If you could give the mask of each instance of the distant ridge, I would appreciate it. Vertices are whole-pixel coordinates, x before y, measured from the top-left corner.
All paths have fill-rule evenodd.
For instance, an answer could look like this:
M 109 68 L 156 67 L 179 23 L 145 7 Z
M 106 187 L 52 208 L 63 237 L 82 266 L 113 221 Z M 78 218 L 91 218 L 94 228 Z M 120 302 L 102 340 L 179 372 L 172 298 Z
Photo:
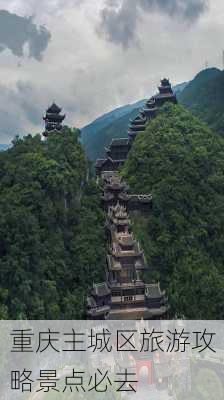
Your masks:
M 112 122 L 116 119 L 119 118 L 137 108 L 142 106 L 143 105 L 145 100 L 140 100 L 138 102 L 119 107 L 99 117 L 92 122 L 87 125 L 83 128 L 82 127 L 83 140 L 85 140 L 85 136 L 86 132 L 90 132 L 89 131 L 93 124 L 97 127 L 102 128 L 111 122 Z

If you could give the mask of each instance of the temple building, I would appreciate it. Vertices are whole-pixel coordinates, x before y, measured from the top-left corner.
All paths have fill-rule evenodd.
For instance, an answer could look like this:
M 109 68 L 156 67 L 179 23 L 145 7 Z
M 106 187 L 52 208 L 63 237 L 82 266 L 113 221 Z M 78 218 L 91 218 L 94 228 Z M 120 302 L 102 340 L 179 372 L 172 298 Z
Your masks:
M 128 196 L 127 192 L 129 188 L 128 187 L 128 186 L 125 182 L 121 180 L 121 178 L 118 174 L 114 173 L 105 173 L 103 176 L 103 186 L 101 187 L 102 193 L 101 197 L 102 205 L 105 211 L 108 212 L 108 211 L 111 206 L 115 206 L 119 201 L 121 205 L 126 205 L 128 201 Z
M 98 159 L 96 162 L 96 172 L 97 176 L 101 176 L 102 172 L 116 171 L 126 160 L 131 147 L 134 140 L 139 133 L 145 131 L 147 122 L 156 116 L 158 110 L 165 102 L 169 101 L 175 104 L 177 101 L 176 96 L 173 91 L 169 79 L 163 78 L 158 88 L 159 92 L 148 100 L 146 102 L 143 108 L 139 111 L 139 115 L 135 118 L 131 120 L 128 128 L 128 138 L 113 139 L 109 147 L 105 149 L 106 151 L 106 159 Z
M 96 163 L 96 171 L 97 175 L 101 175 L 101 171 L 115 171 L 124 163 L 127 158 L 128 153 L 130 149 L 130 143 L 128 138 L 122 138 L 118 139 L 113 139 L 109 147 L 105 148 L 106 154 L 107 155 L 106 159 L 98 159 Z
M 155 117 L 157 112 L 158 108 L 156 104 L 156 100 L 155 97 L 151 97 L 146 103 L 142 111 L 145 116 L 146 116 L 147 120 L 150 120 Z
M 155 117 L 158 110 L 165 102 L 169 101 L 175 104 L 177 103 L 176 95 L 174 94 L 170 83 L 168 79 L 165 78 L 161 80 L 161 85 L 157 88 L 159 89 L 159 93 L 152 97 L 148 100 L 143 108 L 142 113 L 146 117 L 148 121 L 149 120 Z
M 131 120 L 129 125 L 128 132 L 128 133 L 130 140 L 134 140 L 137 135 L 139 132 L 143 132 L 146 128 L 147 119 L 145 115 L 138 115 L 135 119 Z
M 107 157 L 108 157 L 115 161 L 122 162 L 126 160 L 127 156 L 130 146 L 129 140 L 126 138 L 121 138 L 119 139 L 113 139 L 110 145 L 110 147 L 105 149 L 106 151 Z
M 129 194 L 129 186 L 122 179 L 117 173 L 106 173 L 106 172 L 102 175 L 103 181 L 101 201 L 102 199 L 102 205 L 105 211 L 108 211 L 111 206 L 115 206 L 118 202 L 125 207 L 129 211 L 136 211 L 147 212 L 151 209 L 152 201 L 152 194 Z
M 138 242 L 134 239 L 131 227 L 129 216 L 125 207 L 117 203 L 117 205 L 109 208 L 107 225 L 109 240 L 109 252 L 107 258 L 106 282 L 94 285 L 91 293 L 87 300 L 87 316 L 92 319 L 158 319 L 165 318 L 167 310 L 165 293 L 161 291 L 159 284 L 145 284 L 143 278 L 143 272 L 147 267 L 145 256 Z
M 173 91 L 169 80 L 165 78 L 161 80 L 161 84 L 158 89 L 159 89 L 159 94 L 155 95 L 156 106 L 159 107 L 161 107 L 165 102 L 169 101 L 175 104 L 177 103 L 177 99 L 176 96 Z
M 61 114 L 62 109 L 59 107 L 54 103 L 47 109 L 46 114 L 43 118 L 43 119 L 45 122 L 45 130 L 43 134 L 46 138 L 48 136 L 50 132 L 55 131 L 61 131 L 62 129 L 62 124 L 66 116 Z

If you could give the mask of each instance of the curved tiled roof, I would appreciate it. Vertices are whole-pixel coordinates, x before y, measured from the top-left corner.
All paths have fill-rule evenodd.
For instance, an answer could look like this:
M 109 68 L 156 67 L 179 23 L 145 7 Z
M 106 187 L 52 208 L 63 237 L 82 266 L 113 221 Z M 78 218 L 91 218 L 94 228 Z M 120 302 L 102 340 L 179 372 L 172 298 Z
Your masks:
M 58 106 L 57 105 L 57 104 L 53 102 L 51 106 L 47 109 L 47 113 L 55 114 L 59 114 L 60 113 L 62 109 Z

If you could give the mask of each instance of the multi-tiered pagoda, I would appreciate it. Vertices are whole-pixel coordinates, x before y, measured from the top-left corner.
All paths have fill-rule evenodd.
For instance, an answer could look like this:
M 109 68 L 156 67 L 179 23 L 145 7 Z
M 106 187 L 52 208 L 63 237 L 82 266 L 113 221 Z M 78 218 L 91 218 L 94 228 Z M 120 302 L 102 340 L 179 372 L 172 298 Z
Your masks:
M 91 294 L 87 300 L 88 307 L 87 312 L 88 317 L 94 319 L 158 319 L 164 317 L 167 311 L 165 293 L 161 292 L 159 284 L 144 284 L 142 273 L 146 268 L 146 262 L 144 254 L 140 247 L 139 243 L 134 239 L 131 227 L 129 216 L 125 207 L 117 203 L 117 205 L 109 208 L 107 228 L 109 235 L 109 244 L 110 248 L 107 258 L 106 282 L 98 284 L 94 284 Z
M 47 109 L 46 114 L 43 118 L 43 119 L 45 122 L 45 130 L 43 134 L 46 138 L 48 136 L 50 132 L 57 131 L 61 131 L 62 129 L 62 124 L 66 116 L 61 114 L 62 109 L 59 107 L 54 103 Z
M 177 102 L 176 96 L 173 91 L 170 83 L 168 79 L 165 78 L 161 80 L 161 83 L 159 87 L 158 86 L 159 93 L 154 96 L 151 97 L 145 104 L 142 111 L 141 110 L 141 114 L 145 116 L 147 120 L 150 120 L 156 116 L 158 110 L 164 103 L 168 101 L 173 103 L 176 104 Z
M 167 310 L 165 293 L 161 292 L 159 283 L 145 284 L 143 277 L 143 273 L 147 266 L 146 260 L 138 242 L 134 238 L 129 217 L 129 211 L 149 212 L 152 200 L 151 194 L 130 194 L 128 185 L 121 179 L 116 171 L 125 161 L 134 139 L 138 134 L 146 129 L 147 122 L 156 116 L 158 108 L 168 101 L 176 103 L 176 97 L 172 90 L 169 80 L 163 79 L 159 88 L 159 93 L 148 100 L 138 116 L 130 122 L 128 134 L 129 138 L 113 139 L 106 151 L 108 158 L 97 160 L 96 167 L 97 175 L 101 177 L 102 189 L 102 205 L 108 216 L 107 228 L 110 248 L 107 258 L 106 281 L 102 283 L 94 284 L 90 295 L 87 300 L 87 317 L 94 319 L 159 319 L 167 317 Z
M 105 211 L 108 211 L 111 206 L 115 206 L 118 202 L 125 207 L 129 211 L 139 211 L 144 212 L 144 211 L 148 212 L 151 208 L 152 200 L 152 194 L 129 194 L 129 186 L 121 178 L 117 173 L 112 173 L 104 173 L 102 176 L 103 187 L 102 188 L 102 194 L 101 198 L 103 207 Z
M 130 121 L 128 132 L 128 139 L 124 138 L 118 139 L 113 139 L 109 147 L 105 149 L 107 155 L 105 159 L 98 159 L 96 163 L 96 172 L 99 177 L 103 171 L 117 171 L 118 169 L 126 160 L 133 141 L 138 134 L 146 129 L 146 123 L 156 116 L 158 110 L 164 103 L 168 101 L 173 103 L 177 103 L 176 96 L 173 91 L 170 83 L 168 79 L 164 78 L 161 82 L 160 86 L 158 87 L 159 91 L 156 95 L 152 97 L 147 101 L 137 117 Z
M 155 95 L 156 106 L 158 107 L 162 106 L 165 102 L 169 101 L 175 104 L 177 103 L 176 95 L 174 94 L 170 83 L 168 79 L 165 78 L 161 80 L 161 84 L 159 87 L 159 94 Z
M 146 102 L 142 111 L 142 113 L 146 116 L 147 120 L 150 120 L 155 117 L 158 110 L 158 107 L 156 103 L 156 99 L 157 98 L 153 97 Z
M 128 132 L 129 137 L 131 141 L 134 140 L 138 133 L 141 132 L 145 131 L 146 127 L 147 120 L 146 116 L 142 113 L 135 118 L 136 119 L 131 120 L 129 125 Z
M 101 175 L 101 171 L 116 171 L 124 163 L 127 158 L 128 153 L 130 149 L 130 142 L 128 138 L 120 138 L 118 139 L 113 139 L 109 147 L 105 149 L 107 157 L 104 159 L 98 159 L 96 163 L 96 169 L 97 175 Z

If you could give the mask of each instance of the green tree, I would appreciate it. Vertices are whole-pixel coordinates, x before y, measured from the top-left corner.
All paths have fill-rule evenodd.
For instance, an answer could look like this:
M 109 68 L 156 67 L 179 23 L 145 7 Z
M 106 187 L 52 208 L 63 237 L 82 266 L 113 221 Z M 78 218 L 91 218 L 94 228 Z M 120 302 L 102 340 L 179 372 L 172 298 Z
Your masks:
M 224 139 L 216 135 L 203 123 L 182 107 L 178 105 L 166 104 L 160 111 L 157 117 L 149 123 L 145 132 L 138 135 L 121 172 L 130 185 L 133 192 L 146 193 L 153 193 L 153 206 L 147 217 L 135 220 L 135 231 L 141 242 L 145 251 L 149 266 L 145 278 L 155 281 L 160 280 L 169 295 L 172 316 L 186 316 L 190 318 L 223 318 L 223 300 L 224 280 L 223 271 L 224 249 L 224 178 L 223 174 L 224 166 Z
M 80 318 L 85 315 L 85 300 L 87 291 L 95 278 L 104 275 L 104 263 L 105 241 L 103 225 L 104 215 L 100 208 L 100 197 L 94 182 L 88 180 L 88 163 L 79 141 L 79 134 L 77 130 L 65 127 L 61 133 L 52 133 L 44 142 L 39 135 L 33 137 L 29 135 L 23 139 L 15 138 L 12 148 L 0 154 L 0 317 L 14 319 L 20 318 L 37 319 L 70 319 Z

